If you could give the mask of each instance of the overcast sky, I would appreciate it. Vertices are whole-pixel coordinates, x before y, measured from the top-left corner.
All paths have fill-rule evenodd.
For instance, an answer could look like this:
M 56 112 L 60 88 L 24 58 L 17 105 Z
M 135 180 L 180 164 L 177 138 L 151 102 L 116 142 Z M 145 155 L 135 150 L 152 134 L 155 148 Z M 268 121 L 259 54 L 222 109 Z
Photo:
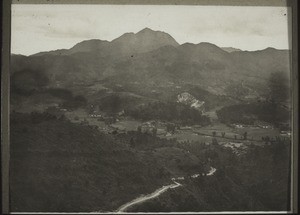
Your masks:
M 114 5 L 18 5 L 12 5 L 12 22 L 11 47 L 12 53 L 28 55 L 43 51 L 55 50 L 65 48 L 70 48 L 80 41 L 90 39 L 100 39 L 110 41 L 118 37 L 127 32 L 132 32 L 136 33 L 146 27 L 156 30 L 167 32 L 180 44 L 187 42 L 195 43 L 206 42 L 213 43 L 221 47 L 232 47 L 239 48 L 243 50 L 258 50 L 270 47 L 281 49 L 288 49 L 288 34 L 287 9 L 283 7 L 215 6 L 176 6 L 166 5 L 162 6 L 144 5 L 130 5 L 126 6 Z

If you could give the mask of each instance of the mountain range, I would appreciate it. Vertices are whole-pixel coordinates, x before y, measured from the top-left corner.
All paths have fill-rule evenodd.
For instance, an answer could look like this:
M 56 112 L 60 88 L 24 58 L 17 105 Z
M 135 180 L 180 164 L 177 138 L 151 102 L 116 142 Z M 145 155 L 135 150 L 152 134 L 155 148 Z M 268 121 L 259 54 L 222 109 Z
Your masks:
M 221 48 L 213 44 L 203 42 L 198 44 L 186 43 L 180 45 L 172 36 L 164 32 L 146 28 L 136 33 L 126 33 L 111 41 L 95 39 L 82 41 L 71 48 L 38 53 L 30 56 L 12 55 L 11 60 L 12 85 L 21 87 L 28 82 L 27 86 L 32 84 L 37 88 L 44 87 L 53 88 L 57 87 L 70 89 L 75 86 L 85 86 L 100 83 L 108 86 L 117 85 L 138 88 L 149 91 L 164 89 L 169 86 L 179 88 L 185 85 L 199 86 L 213 94 L 222 95 L 228 94 L 228 87 L 242 84 L 256 94 L 260 94 L 267 90 L 267 82 L 271 73 L 280 71 L 288 75 L 290 70 L 289 61 L 289 51 L 271 48 L 255 51 L 243 51 L 232 48 Z

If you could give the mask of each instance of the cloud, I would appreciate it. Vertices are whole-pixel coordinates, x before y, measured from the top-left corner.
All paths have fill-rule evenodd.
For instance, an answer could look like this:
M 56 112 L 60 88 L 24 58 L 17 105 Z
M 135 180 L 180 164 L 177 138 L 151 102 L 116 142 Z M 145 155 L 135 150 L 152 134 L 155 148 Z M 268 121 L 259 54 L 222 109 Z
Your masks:
M 250 7 L 196 6 L 173 6 L 167 5 L 161 6 L 145 5 L 141 6 L 137 5 L 129 5 L 127 6 L 115 5 L 13 5 L 12 12 L 12 51 L 27 54 L 32 54 L 35 52 L 69 47 L 71 43 L 86 39 L 101 39 L 110 41 L 118 37 L 127 32 L 136 32 L 146 27 L 167 32 L 172 36 L 180 43 L 190 42 L 197 43 L 204 41 L 214 43 L 221 46 L 227 46 L 240 45 L 235 48 L 242 48 L 250 50 L 257 49 L 262 49 L 266 47 L 284 48 L 288 48 L 287 29 L 287 12 L 286 8 L 274 7 Z M 31 43 L 35 46 L 24 46 L 24 43 Z M 42 41 L 38 43 L 35 41 Z M 56 47 L 59 45 L 63 47 Z
M 59 38 L 59 39 L 66 38 L 89 38 L 93 36 L 93 32 L 91 28 L 81 27 L 80 26 L 68 25 L 54 26 L 50 23 L 46 23 L 45 25 L 41 25 L 36 28 L 37 32 L 41 33 L 42 34 L 46 37 Z

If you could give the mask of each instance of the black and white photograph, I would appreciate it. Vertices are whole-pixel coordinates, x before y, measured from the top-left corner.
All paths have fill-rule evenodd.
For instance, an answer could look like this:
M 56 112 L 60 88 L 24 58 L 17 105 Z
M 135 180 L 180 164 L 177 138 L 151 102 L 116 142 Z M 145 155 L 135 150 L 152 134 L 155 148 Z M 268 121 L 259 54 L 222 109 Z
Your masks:
M 35 212 L 80 213 L 187 213 L 252 212 L 288 212 L 292 210 L 292 175 L 293 123 L 292 50 L 290 18 L 292 11 L 288 6 L 190 5 L 73 4 L 11 4 L 9 123 L 10 158 L 9 163 L 9 207 L 11 213 Z

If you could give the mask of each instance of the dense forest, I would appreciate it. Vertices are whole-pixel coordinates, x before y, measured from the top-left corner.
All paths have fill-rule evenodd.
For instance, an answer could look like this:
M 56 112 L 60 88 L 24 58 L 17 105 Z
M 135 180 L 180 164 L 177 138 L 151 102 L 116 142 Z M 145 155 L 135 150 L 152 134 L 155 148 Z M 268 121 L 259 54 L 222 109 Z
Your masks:
M 258 103 L 241 104 L 224 107 L 216 112 L 219 120 L 223 123 L 240 123 L 248 125 L 253 125 L 256 120 L 267 122 L 273 124 L 277 126 L 290 120 L 290 111 L 287 109 L 275 103 L 263 102 L 256 102 Z

